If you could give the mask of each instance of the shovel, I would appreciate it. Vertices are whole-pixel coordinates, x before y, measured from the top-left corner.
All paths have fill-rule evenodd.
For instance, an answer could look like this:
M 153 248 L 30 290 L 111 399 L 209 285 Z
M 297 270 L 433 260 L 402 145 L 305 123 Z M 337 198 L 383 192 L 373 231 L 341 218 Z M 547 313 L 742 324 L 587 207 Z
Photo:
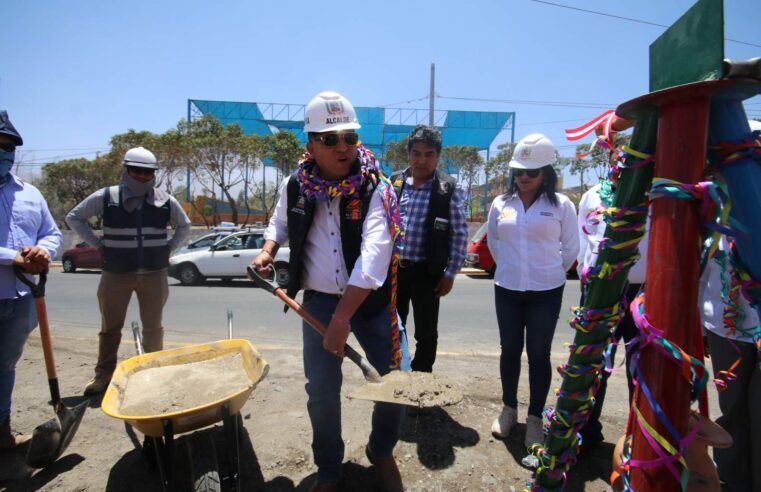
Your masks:
M 326 327 L 318 320 L 307 311 L 297 302 L 289 297 L 278 285 L 274 280 L 270 280 L 263 278 L 252 266 L 247 266 L 247 272 L 249 277 L 261 288 L 271 293 L 283 301 L 286 305 L 292 309 L 323 337 L 326 331 Z M 372 383 L 381 383 L 381 377 L 377 370 L 360 354 L 347 343 L 344 347 L 344 354 L 361 369 L 366 380 Z
M 369 362 L 347 344 L 344 349 L 347 356 L 361 368 L 367 381 L 371 383 L 356 389 L 347 395 L 349 398 L 379 402 L 384 402 L 422 407 L 446 406 L 460 402 L 463 398 L 463 394 L 455 383 L 444 376 L 437 374 L 417 372 L 392 371 L 381 378 L 378 372 L 371 366 Z M 323 336 L 326 329 L 323 324 L 318 321 L 299 304 L 288 296 L 276 283 L 260 276 L 256 270 L 249 266 L 247 270 L 249 276 L 257 285 L 278 297 Z
M 33 296 L 35 300 L 41 338 L 51 397 L 51 402 L 57 417 L 37 426 L 34 430 L 27 454 L 27 464 L 34 468 L 43 468 L 55 462 L 68 446 L 75 434 L 84 415 L 88 402 L 83 402 L 73 408 L 66 407 L 61 400 L 50 334 L 46 307 L 44 298 L 47 273 L 41 273 L 37 285 L 28 279 L 21 268 L 14 265 L 14 273 L 23 283 L 30 287 Z

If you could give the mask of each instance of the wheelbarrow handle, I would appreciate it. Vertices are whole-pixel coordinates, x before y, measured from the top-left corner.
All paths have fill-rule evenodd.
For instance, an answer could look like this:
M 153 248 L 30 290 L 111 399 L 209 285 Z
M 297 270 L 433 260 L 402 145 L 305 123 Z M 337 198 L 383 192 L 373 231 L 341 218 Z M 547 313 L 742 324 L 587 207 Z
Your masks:
M 45 296 L 45 288 L 47 277 L 47 272 L 43 272 L 39 274 L 39 279 L 37 283 L 35 283 L 28 278 L 26 272 L 18 265 L 14 264 L 13 269 L 15 276 L 23 283 L 29 287 L 34 298 L 40 298 Z
M 324 338 L 326 331 L 326 327 L 300 304 L 288 296 L 277 284 L 274 280 L 271 281 L 262 277 L 256 270 L 249 265 L 247 269 L 248 276 L 260 287 L 275 295 L 277 297 L 293 310 Z M 360 354 L 347 343 L 344 347 L 344 353 L 350 360 L 360 367 L 366 379 L 371 382 L 381 382 L 381 377 L 377 370 Z

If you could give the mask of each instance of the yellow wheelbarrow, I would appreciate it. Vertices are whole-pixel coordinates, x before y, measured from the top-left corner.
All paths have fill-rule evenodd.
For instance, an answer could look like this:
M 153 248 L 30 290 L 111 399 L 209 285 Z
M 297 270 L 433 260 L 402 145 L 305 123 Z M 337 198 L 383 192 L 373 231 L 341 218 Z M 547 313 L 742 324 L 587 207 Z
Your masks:
M 193 431 L 223 420 L 229 474 L 222 476 L 218 468 L 214 441 L 208 433 L 195 433 L 186 440 L 194 491 L 221 491 L 224 484 L 229 490 L 239 490 L 239 467 L 238 434 L 242 424 L 239 412 L 256 386 L 268 373 L 268 363 L 248 340 L 232 339 L 143 354 L 137 323 L 133 322 L 132 326 L 139 355 L 121 362 L 116 369 L 102 401 L 101 408 L 106 415 L 123 420 L 146 436 L 146 446 L 154 448 L 164 490 L 175 490 L 172 472 L 174 457 L 173 447 L 175 435 Z M 200 398 L 201 403 L 194 405 L 192 398 L 178 406 L 172 396 L 182 387 L 185 371 L 191 369 L 197 372 L 232 359 L 244 374 L 237 374 L 232 386 L 224 386 L 221 392 L 214 393 L 215 383 L 223 387 L 222 381 L 211 383 Z M 143 394 L 151 396 L 136 404 L 131 405 L 130 383 Z M 198 384 L 187 384 L 188 393 L 199 390 Z M 231 337 L 232 313 L 228 309 L 228 321 Z M 163 405 L 162 398 L 173 401 Z M 164 387 L 175 387 L 166 392 Z

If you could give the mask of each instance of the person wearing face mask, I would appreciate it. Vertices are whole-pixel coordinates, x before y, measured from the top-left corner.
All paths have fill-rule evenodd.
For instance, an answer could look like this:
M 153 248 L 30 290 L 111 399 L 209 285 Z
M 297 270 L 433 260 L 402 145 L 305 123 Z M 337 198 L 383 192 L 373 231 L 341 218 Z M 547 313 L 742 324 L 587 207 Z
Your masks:
M 162 311 L 168 297 L 167 267 L 171 251 L 183 244 L 190 232 L 190 221 L 177 200 L 164 191 L 155 187 L 155 173 L 158 168 L 154 154 L 142 146 L 127 151 L 123 159 L 124 169 L 121 184 L 98 190 L 72 209 L 66 217 L 67 224 L 88 244 L 100 248 L 103 259 L 103 270 L 97 293 L 101 315 L 98 358 L 94 376 L 85 387 L 84 395 L 101 394 L 108 385 L 116 366 L 117 354 L 127 310 L 133 292 L 137 294 L 142 325 L 142 342 L 147 352 L 163 350 Z M 102 236 L 95 235 L 87 220 L 98 215 L 103 217 Z M 170 240 L 167 229 L 168 224 L 176 230 Z
M 14 451 L 21 444 L 29 440 L 29 436 L 15 435 L 10 428 L 11 400 L 15 377 L 15 366 L 21 356 L 23 348 L 29 334 L 37 324 L 37 315 L 34 301 L 28 286 L 17 279 L 13 269 L 19 266 L 25 273 L 33 275 L 47 272 L 51 258 L 55 256 L 61 244 L 61 234 L 50 213 L 45 200 L 37 188 L 23 181 L 11 172 L 14 164 L 16 147 L 23 145 L 23 140 L 10 121 L 6 111 L 0 111 L 0 205 L 3 209 L 0 213 L 0 452 Z

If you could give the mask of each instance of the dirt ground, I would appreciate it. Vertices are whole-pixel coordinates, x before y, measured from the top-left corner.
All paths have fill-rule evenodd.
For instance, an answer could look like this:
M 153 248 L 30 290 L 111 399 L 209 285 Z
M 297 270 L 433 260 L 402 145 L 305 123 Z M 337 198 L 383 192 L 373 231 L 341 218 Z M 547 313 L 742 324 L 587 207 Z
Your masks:
M 466 398 L 457 405 L 427 410 L 405 417 L 402 436 L 395 453 L 407 491 L 522 490 L 531 472 L 520 464 L 526 452 L 523 443 L 528 397 L 527 368 L 524 362 L 519 400 L 519 426 L 505 442 L 491 437 L 490 426 L 502 407 L 497 356 L 440 354 L 434 369 L 460 384 Z M 244 424 L 240 446 L 242 491 L 307 491 L 316 477 L 311 452 L 311 430 L 308 417 L 300 350 L 256 346 L 271 366 L 268 376 L 257 387 L 241 412 Z M 100 411 L 98 399 L 92 399 L 78 433 L 60 460 L 43 470 L 26 470 L 22 454 L 2 455 L 0 475 L 15 475 L 21 478 L 0 481 L 0 490 L 127 491 L 138 490 L 145 492 L 162 490 L 158 473 L 141 454 L 142 435 Z M 606 441 L 585 454 L 569 475 L 568 491 L 607 490 L 613 444 L 624 429 L 627 415 L 625 375 L 620 369 L 612 374 L 602 419 Z M 55 415 L 48 403 L 49 396 L 40 343 L 36 331 L 30 338 L 18 367 L 12 419 L 14 428 L 27 432 Z M 343 398 L 343 435 L 346 445 L 342 490 L 374 490 L 374 470 L 363 453 L 370 427 L 371 402 Z M 96 357 L 97 340 L 56 337 L 54 342 L 61 392 L 68 407 L 84 400 L 80 392 L 90 376 Z M 187 480 L 187 472 L 182 469 L 188 439 L 205 439 L 220 448 L 226 443 L 220 425 L 180 436 L 175 442 L 178 481 Z M 344 365 L 344 393 L 364 383 L 361 372 L 348 361 Z M 122 343 L 120 358 L 132 356 L 132 343 Z M 553 389 L 560 385 L 560 376 L 554 375 Z M 566 358 L 560 353 L 554 363 L 560 364 Z M 554 396 L 547 402 L 554 405 Z

